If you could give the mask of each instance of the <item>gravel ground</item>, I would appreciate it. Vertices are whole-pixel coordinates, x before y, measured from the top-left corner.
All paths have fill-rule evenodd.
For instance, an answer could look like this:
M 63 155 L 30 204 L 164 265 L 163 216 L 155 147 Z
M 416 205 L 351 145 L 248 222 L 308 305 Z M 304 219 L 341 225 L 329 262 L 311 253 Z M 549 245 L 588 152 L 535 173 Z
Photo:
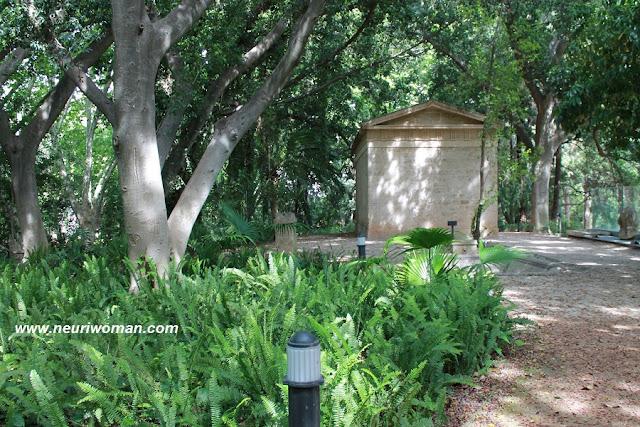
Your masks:
M 505 296 L 518 306 L 516 313 L 536 322 L 520 332 L 525 345 L 510 349 L 487 375 L 477 379 L 477 387 L 461 387 L 454 392 L 448 409 L 451 426 L 640 426 L 640 250 L 610 244 L 570 238 L 562 238 L 523 233 L 501 233 L 495 242 L 522 249 L 531 254 L 527 263 L 512 265 L 500 274 L 505 290 Z M 348 236 L 310 236 L 299 240 L 299 248 L 318 249 L 349 259 L 355 252 L 355 238 Z M 384 242 L 367 242 L 368 255 L 379 254 Z
M 502 276 L 506 297 L 518 305 L 517 313 L 536 322 L 521 333 L 526 345 L 511 350 L 486 376 L 478 379 L 478 388 L 459 388 L 454 394 L 449 410 L 451 425 L 539 426 L 574 425 L 606 426 L 640 426 L 640 250 L 585 240 L 552 237 L 520 233 L 503 233 L 496 241 L 506 245 L 521 248 L 532 254 L 537 264 L 508 269 Z

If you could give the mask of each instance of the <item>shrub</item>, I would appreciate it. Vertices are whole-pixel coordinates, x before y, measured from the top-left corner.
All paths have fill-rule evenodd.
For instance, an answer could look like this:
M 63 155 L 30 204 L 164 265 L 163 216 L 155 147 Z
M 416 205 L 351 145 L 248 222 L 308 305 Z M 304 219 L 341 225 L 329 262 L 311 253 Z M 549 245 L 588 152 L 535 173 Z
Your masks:
M 344 264 L 317 257 L 300 257 L 257 253 L 226 267 L 207 267 L 193 258 L 185 268 L 189 275 L 174 272 L 163 287 L 154 291 L 144 282 L 139 296 L 127 293 L 127 271 L 106 252 L 101 256 L 87 255 L 82 262 L 67 261 L 62 253 L 22 265 L 5 264 L 0 275 L 0 425 L 286 425 L 287 392 L 282 382 L 286 370 L 285 343 L 296 329 L 310 329 L 319 337 L 323 349 L 322 361 L 325 384 L 321 390 L 323 425 L 426 425 L 442 423 L 447 392 L 452 383 L 470 383 L 472 374 L 491 365 L 491 356 L 510 340 L 513 321 L 507 315 L 498 281 L 487 269 L 450 269 L 419 284 L 399 281 L 396 268 L 382 260 Z M 15 324 L 90 324 L 177 324 L 179 334 L 81 334 L 15 335 Z

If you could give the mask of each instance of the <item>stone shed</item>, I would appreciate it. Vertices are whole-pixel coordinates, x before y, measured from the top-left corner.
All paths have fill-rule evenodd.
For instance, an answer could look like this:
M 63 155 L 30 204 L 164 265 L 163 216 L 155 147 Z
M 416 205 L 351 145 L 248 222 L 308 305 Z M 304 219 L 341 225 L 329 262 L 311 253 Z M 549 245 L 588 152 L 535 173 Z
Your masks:
M 480 200 L 481 138 L 484 122 L 483 115 L 459 109 L 439 102 L 429 101 L 363 123 L 352 147 L 353 160 L 356 170 L 356 230 L 371 239 L 382 239 L 418 227 L 447 227 L 448 221 L 455 220 L 458 224 L 456 230 L 470 236 L 474 214 Z M 481 229 L 484 236 L 497 233 L 497 145 L 490 136 L 485 144 L 485 199 L 490 203 L 481 218 Z

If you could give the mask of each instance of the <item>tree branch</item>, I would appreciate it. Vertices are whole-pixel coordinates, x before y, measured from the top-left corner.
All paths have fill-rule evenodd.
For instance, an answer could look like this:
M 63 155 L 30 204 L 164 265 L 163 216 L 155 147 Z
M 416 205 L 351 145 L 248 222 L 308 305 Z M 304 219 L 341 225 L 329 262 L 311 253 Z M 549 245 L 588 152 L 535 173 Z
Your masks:
M 107 181 L 115 169 L 118 160 L 114 157 L 107 167 L 102 172 L 99 178 L 91 197 L 92 201 L 92 205 L 95 209 L 99 210 L 103 196 L 103 191 L 105 187 Z
M 157 43 L 161 50 L 163 55 L 195 24 L 209 6 L 212 0 L 182 0 L 170 13 L 163 18 L 153 23 L 153 27 L 157 34 Z
M 178 54 L 170 51 L 165 56 L 168 65 L 175 80 L 175 84 L 173 88 L 169 106 L 156 132 L 158 149 L 161 167 L 162 167 L 169 154 L 170 150 L 188 106 L 193 98 L 194 94 L 193 89 L 184 72 L 182 60 Z
M 9 116 L 8 115 L 0 103 L 0 144 L 7 152 L 13 144 L 15 139 L 15 135 L 11 128 Z
M 371 23 L 375 14 L 375 10 L 377 6 L 377 0 L 371 0 L 369 3 L 369 7 L 367 15 L 361 24 L 351 37 L 330 54 L 315 64 L 313 64 L 313 70 L 306 70 L 288 81 L 285 88 L 287 88 L 294 86 L 307 77 L 310 73 L 326 66 L 335 60 L 336 57 L 357 40 L 357 39 Z
M 505 22 L 506 31 L 510 45 L 517 63 L 521 71 L 523 79 L 531 95 L 539 109 L 544 100 L 544 95 L 542 89 L 535 83 L 535 79 L 531 70 L 521 50 L 515 37 L 515 16 L 509 0 L 505 4 L 507 12 Z
M 92 52 L 99 52 L 99 56 L 93 61 L 94 63 L 113 42 L 113 36 L 110 29 L 99 39 L 90 46 L 87 56 L 78 58 L 74 61 L 49 28 L 46 31 L 49 43 L 65 73 L 74 83 L 91 101 L 104 115 L 111 124 L 115 123 L 116 118 L 114 105 L 105 92 L 99 88 L 86 72 L 88 67 L 86 63 L 88 55 Z
M 533 150 L 535 146 L 533 139 L 529 134 L 525 126 L 522 122 L 515 122 L 514 125 L 517 138 L 525 145 L 528 149 Z
M 279 40 L 287 25 L 286 20 L 280 20 L 273 29 L 257 44 L 244 54 L 240 63 L 227 69 L 208 84 L 206 93 L 194 119 L 188 124 L 184 134 L 177 146 L 172 149 L 167 161 L 167 165 L 163 172 L 165 182 L 169 182 L 178 174 L 184 163 L 186 153 L 196 142 L 202 130 L 208 122 L 216 104 L 222 97 L 227 89 L 236 78 L 257 66 L 267 53 Z M 163 157 L 160 162 L 164 162 Z
M 464 74 L 468 74 L 469 70 L 467 65 L 464 60 L 463 60 L 457 56 L 449 49 L 442 44 L 433 39 L 432 34 L 428 34 L 423 36 L 424 40 L 430 44 L 437 52 L 449 58 L 458 69 Z
M 44 101 L 36 111 L 35 115 L 31 121 L 24 129 L 21 135 L 28 135 L 34 142 L 39 143 L 60 114 L 76 87 L 71 78 L 65 73 L 51 92 L 45 97 Z M 109 33 L 91 44 L 88 49 L 76 57 L 75 61 L 81 69 L 86 69 L 98 61 L 106 49 L 111 45 L 112 39 Z
M 4 85 L 4 84 L 9 78 L 18 68 L 29 52 L 25 49 L 19 47 L 12 50 L 10 54 L 0 63 L 0 86 Z
M 112 100 L 108 97 L 106 93 L 100 89 L 84 70 L 77 66 L 73 65 L 66 70 L 66 74 L 71 78 L 76 85 L 83 93 L 90 100 L 112 125 L 114 124 L 116 120 L 115 107 Z
M 96 128 L 98 121 L 98 115 L 92 102 L 87 98 L 85 101 L 85 109 L 87 118 L 87 122 L 85 136 L 85 165 L 82 184 L 82 198 L 85 199 L 90 192 L 92 183 L 91 183 L 93 163 L 93 146 Z
M 216 177 L 240 139 L 252 126 L 272 100 L 279 94 L 301 56 L 317 19 L 323 10 L 325 0 L 310 0 L 307 9 L 298 21 L 290 39 L 285 53 L 269 77 L 247 103 L 232 115 L 217 122 L 211 140 L 172 212 L 169 218 L 170 243 L 173 256 L 178 262 L 186 250 L 187 242 L 193 226 L 210 192 Z
M 621 169 L 618 165 L 606 151 L 605 151 L 600 143 L 600 131 L 598 128 L 594 128 L 592 133 L 592 137 L 594 141 L 598 154 L 603 158 L 607 160 L 611 167 L 615 172 L 618 176 L 620 184 L 624 184 L 624 175 Z
M 304 93 L 304 94 L 277 101 L 278 104 L 291 103 L 305 98 L 317 93 L 334 84 L 349 77 L 357 74 L 365 70 L 377 67 L 383 64 L 400 57 L 424 43 L 424 41 L 420 41 L 412 46 L 396 54 L 372 62 L 364 66 L 354 68 L 327 81 Z
M 549 48 L 549 57 L 551 58 L 552 64 L 557 65 L 561 60 L 569 45 L 569 40 L 565 37 L 561 35 L 555 34 L 550 43 Z
M 73 182 L 69 174 L 67 169 L 63 151 L 58 143 L 59 136 L 71 104 L 68 100 L 56 123 L 53 127 L 50 134 L 53 148 L 57 153 L 60 172 L 60 177 L 62 178 L 64 190 L 72 209 L 77 218 L 79 210 L 77 202 L 73 189 Z

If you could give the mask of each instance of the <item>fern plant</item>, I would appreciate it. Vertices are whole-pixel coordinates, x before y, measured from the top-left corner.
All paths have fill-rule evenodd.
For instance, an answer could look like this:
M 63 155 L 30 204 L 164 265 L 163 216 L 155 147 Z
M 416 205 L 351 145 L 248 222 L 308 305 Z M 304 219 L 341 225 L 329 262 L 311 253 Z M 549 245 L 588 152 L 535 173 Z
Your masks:
M 297 329 L 313 330 L 322 344 L 323 387 L 321 397 L 323 424 L 342 426 L 382 426 L 443 424 L 447 392 L 454 383 L 469 382 L 473 373 L 487 368 L 504 344 L 511 341 L 513 324 L 498 281 L 489 269 L 460 269 L 444 249 L 447 240 L 437 231 L 441 244 L 408 252 L 405 263 L 415 262 L 416 273 L 404 265 L 393 265 L 382 259 L 366 263 L 340 263 L 326 257 L 264 253 L 254 249 L 246 255 L 226 258 L 222 266 L 196 258 L 187 259 L 182 269 L 172 271 L 164 287 L 142 286 L 138 296 L 128 294 L 128 275 L 115 248 L 97 248 L 77 259 L 58 251 L 27 263 L 0 265 L 0 425 L 203 425 L 224 426 L 247 425 L 284 425 L 287 418 L 287 389 L 282 383 L 286 368 L 285 343 Z M 15 334 L 17 324 L 90 324 L 179 325 L 179 334 L 78 334 Z M 430 250 L 429 274 L 419 274 Z

